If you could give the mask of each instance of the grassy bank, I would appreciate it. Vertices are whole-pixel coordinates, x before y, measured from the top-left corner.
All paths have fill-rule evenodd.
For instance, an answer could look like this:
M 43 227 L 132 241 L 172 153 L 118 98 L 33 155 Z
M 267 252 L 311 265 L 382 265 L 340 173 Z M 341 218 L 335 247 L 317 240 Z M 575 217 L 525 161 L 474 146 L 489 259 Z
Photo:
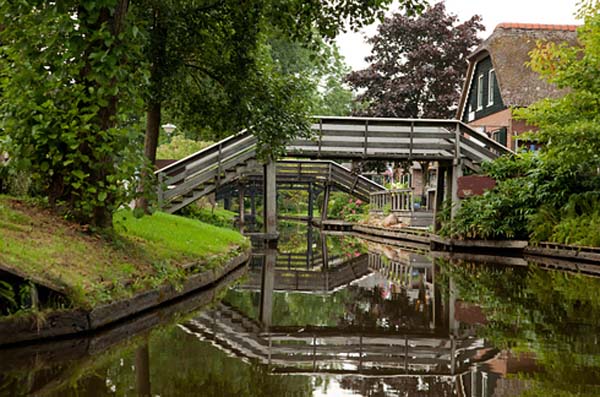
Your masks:
M 248 243 L 239 233 L 178 216 L 160 213 L 137 219 L 127 210 L 118 211 L 114 217 L 114 235 L 102 236 L 91 234 L 79 226 L 65 221 L 46 210 L 6 196 L 0 196 L 0 268 L 13 269 L 31 279 L 41 281 L 65 292 L 72 306 L 88 308 L 129 296 L 134 293 L 152 288 L 165 283 L 177 284 L 182 282 L 186 275 L 221 265 L 247 247 Z

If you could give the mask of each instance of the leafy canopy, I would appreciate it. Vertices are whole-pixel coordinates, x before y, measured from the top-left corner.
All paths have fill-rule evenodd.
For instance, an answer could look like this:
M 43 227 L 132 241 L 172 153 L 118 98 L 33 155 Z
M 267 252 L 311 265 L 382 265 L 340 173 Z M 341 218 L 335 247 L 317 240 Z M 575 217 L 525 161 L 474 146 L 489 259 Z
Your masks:
M 124 187 L 134 185 L 136 169 L 142 162 L 136 149 L 137 121 L 142 106 L 139 89 L 146 76 L 141 58 L 140 36 L 119 10 L 117 0 L 89 1 L 56 2 L 25 1 L 0 3 L 0 12 L 3 16 L 3 27 L 0 31 L 0 141 L 3 149 L 8 151 L 12 162 L 29 171 L 37 186 L 48 198 L 51 204 L 65 207 L 68 214 L 82 222 L 105 226 L 111 222 L 110 213 L 123 203 L 134 190 Z

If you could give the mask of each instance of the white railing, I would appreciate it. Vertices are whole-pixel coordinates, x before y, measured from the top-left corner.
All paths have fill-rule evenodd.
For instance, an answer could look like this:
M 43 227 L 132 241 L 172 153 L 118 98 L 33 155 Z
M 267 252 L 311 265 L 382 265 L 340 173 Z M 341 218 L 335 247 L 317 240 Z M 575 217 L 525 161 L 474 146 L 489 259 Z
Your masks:
M 370 201 L 370 210 L 373 212 L 383 212 L 385 208 L 389 206 L 389 210 L 392 212 L 414 212 L 414 197 L 412 189 L 393 189 L 395 190 L 390 190 L 370 193 L 371 200 Z

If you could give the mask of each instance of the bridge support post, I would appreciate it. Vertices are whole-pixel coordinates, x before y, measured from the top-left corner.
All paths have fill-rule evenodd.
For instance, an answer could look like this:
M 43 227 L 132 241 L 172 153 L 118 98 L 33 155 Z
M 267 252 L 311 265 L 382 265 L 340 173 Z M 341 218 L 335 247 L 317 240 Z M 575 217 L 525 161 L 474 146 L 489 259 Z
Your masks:
M 240 184 L 238 190 L 238 198 L 239 204 L 238 202 L 239 212 L 239 229 L 241 233 L 243 233 L 245 221 L 245 213 L 244 192 L 244 186 Z
M 327 239 L 327 235 L 322 233 L 320 235 L 321 240 L 322 258 L 322 268 L 324 271 L 328 269 L 328 254 Z
M 458 196 L 458 178 L 462 177 L 463 175 L 462 161 L 460 159 L 456 159 L 453 164 L 452 171 L 451 194 L 452 205 L 451 214 L 451 220 L 454 221 L 456 214 L 460 207 L 460 200 Z
M 440 161 L 438 164 L 436 184 L 435 198 L 433 212 L 434 210 L 434 232 L 438 232 L 441 227 L 441 224 L 438 219 L 438 216 L 441 211 L 443 206 L 444 196 L 444 181 L 447 175 L 447 167 L 443 166 L 443 165 Z
M 223 199 L 223 208 L 226 210 L 230 210 L 231 208 L 231 197 L 227 196 L 226 195 Z M 225 194 L 227 194 L 226 192 Z
M 314 191 L 313 184 L 309 182 L 308 187 L 308 218 L 309 228 L 312 224 L 314 209 L 313 204 L 314 206 Z
M 271 160 L 264 165 L 264 192 L 263 196 L 264 218 L 264 231 L 269 238 L 271 238 L 277 234 L 277 219 L 276 186 L 276 161 Z
M 327 184 L 325 186 L 322 206 L 321 215 L 321 222 L 327 220 L 328 214 L 328 205 L 330 194 L 330 186 L 331 185 Z
M 253 185 L 250 192 L 250 211 L 252 222 L 252 230 L 255 231 L 256 226 L 257 222 L 256 217 L 256 186 L 254 183 Z
M 307 227 L 307 248 L 306 267 L 308 271 L 311 268 L 314 263 L 314 258 L 312 245 L 313 239 L 313 227 L 309 220 L 309 223 Z

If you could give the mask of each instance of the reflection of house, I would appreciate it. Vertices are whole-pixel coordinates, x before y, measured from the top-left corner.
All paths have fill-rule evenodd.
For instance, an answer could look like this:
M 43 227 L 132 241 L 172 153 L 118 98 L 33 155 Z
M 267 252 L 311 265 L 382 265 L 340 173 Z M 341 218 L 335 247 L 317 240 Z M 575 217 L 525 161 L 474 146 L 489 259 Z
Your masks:
M 576 25 L 550 25 L 503 23 L 498 25 L 490 37 L 470 55 L 468 72 L 459 105 L 457 118 L 475 128 L 480 128 L 497 141 L 514 150 L 516 146 L 514 137 L 533 128 L 522 121 L 513 119 L 513 108 L 524 107 L 545 98 L 554 98 L 564 95 L 565 91 L 559 89 L 554 85 L 540 79 L 539 75 L 526 66 L 530 58 L 529 54 L 539 40 L 558 43 L 565 42 L 571 45 L 576 44 Z

